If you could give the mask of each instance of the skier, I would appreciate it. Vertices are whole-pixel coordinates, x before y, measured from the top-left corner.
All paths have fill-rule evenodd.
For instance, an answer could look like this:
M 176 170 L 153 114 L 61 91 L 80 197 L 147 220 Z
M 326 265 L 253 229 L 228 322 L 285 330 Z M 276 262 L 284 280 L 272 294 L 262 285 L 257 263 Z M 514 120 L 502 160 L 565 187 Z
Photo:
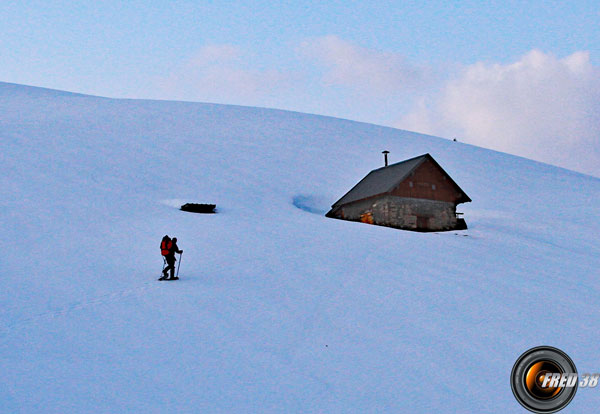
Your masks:
M 179 278 L 175 276 L 175 261 L 176 263 L 175 253 L 180 254 L 184 252 L 178 248 L 177 243 L 177 238 L 175 237 L 171 239 L 166 235 L 161 243 L 161 250 L 164 256 L 168 266 L 164 268 L 163 273 L 163 277 L 160 278 L 160 280 L 176 280 Z M 170 278 L 167 277 L 170 269 Z
M 166 259 L 169 254 L 172 247 L 172 243 L 171 238 L 167 235 L 165 235 L 162 239 L 160 245 L 161 253 L 166 264 Z M 163 276 L 158 280 L 162 280 L 166 279 L 166 274 L 164 266 L 163 267 Z

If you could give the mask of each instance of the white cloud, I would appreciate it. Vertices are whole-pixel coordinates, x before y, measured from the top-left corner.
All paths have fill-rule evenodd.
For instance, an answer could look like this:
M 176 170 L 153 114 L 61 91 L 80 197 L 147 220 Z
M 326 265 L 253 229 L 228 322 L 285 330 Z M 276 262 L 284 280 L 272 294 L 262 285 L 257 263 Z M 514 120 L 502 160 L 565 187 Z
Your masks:
M 416 103 L 413 111 L 397 123 L 397 127 L 448 137 L 457 136 L 459 140 L 512 153 L 600 176 L 600 69 L 591 65 L 588 52 L 578 52 L 561 59 L 534 49 L 518 61 L 507 65 L 478 63 L 467 67 L 455 78 L 447 83 L 438 94 L 422 99 Z
M 403 56 L 397 53 L 377 51 L 359 46 L 333 35 L 303 41 L 300 50 L 303 55 L 325 66 L 326 70 L 322 78 L 324 85 L 343 86 L 366 95 L 374 96 L 388 95 L 403 91 L 412 90 L 423 84 L 427 75 L 425 69 L 409 64 Z
M 536 50 L 530 52 L 514 63 L 506 64 L 477 63 L 449 73 L 445 82 L 437 78 L 434 69 L 415 66 L 397 53 L 379 51 L 362 47 L 334 35 L 304 40 L 298 50 L 303 58 L 293 72 L 282 70 L 277 66 L 260 70 L 248 63 L 251 58 L 235 45 L 207 45 L 199 50 L 160 82 L 163 94 L 172 99 L 178 99 L 273 107 L 326 114 L 364 121 L 393 125 L 405 129 L 442 136 L 535 159 L 600 176 L 600 69 L 592 65 L 587 52 L 577 52 L 562 59 Z M 391 122 L 398 113 L 406 113 L 398 123 Z
M 166 78 L 158 82 L 163 94 L 175 99 L 192 100 L 233 104 L 258 105 L 264 105 L 273 95 L 292 82 L 292 76 L 274 69 L 261 70 L 249 67 L 245 62 L 244 55 L 238 46 L 225 44 L 223 45 L 208 45 L 203 47 L 177 68 Z

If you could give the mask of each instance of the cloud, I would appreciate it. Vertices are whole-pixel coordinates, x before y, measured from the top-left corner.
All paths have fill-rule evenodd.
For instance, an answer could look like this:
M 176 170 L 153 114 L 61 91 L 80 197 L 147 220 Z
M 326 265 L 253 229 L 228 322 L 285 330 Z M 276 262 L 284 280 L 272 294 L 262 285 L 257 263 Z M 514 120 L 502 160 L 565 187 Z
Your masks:
M 374 97 L 393 94 L 409 90 L 414 90 L 424 83 L 428 75 L 426 70 L 411 64 L 401 55 L 397 53 L 379 51 L 362 47 L 333 35 L 305 40 L 300 47 L 300 52 L 307 58 L 325 67 L 325 71 L 322 77 L 322 82 L 327 86 L 342 86 L 368 96 Z
M 273 69 L 256 69 L 249 66 L 245 55 L 238 46 L 226 44 L 220 45 L 207 45 L 201 48 L 183 63 L 178 66 L 168 77 L 162 79 L 158 82 L 163 94 L 168 96 L 172 99 L 177 99 L 251 105 L 265 105 L 279 91 L 285 88 L 293 82 L 293 75 Z
M 466 67 L 442 87 L 438 93 L 422 98 L 416 102 L 412 111 L 397 123 L 397 127 L 448 137 L 456 136 L 460 140 L 482 146 L 512 153 L 600 176 L 600 69 L 591 65 L 588 52 L 578 52 L 561 59 L 534 49 L 516 62 L 504 65 L 479 63 Z
M 588 52 L 576 52 L 562 59 L 535 49 L 510 64 L 479 63 L 452 69 L 420 66 L 410 63 L 399 53 L 368 49 L 334 35 L 304 40 L 296 50 L 298 61 L 276 61 L 269 67 L 254 67 L 251 63 L 256 57 L 234 45 L 205 45 L 160 81 L 161 96 L 177 99 L 272 107 L 325 114 L 387 125 L 450 138 L 535 159 L 600 176 L 600 69 L 592 65 Z

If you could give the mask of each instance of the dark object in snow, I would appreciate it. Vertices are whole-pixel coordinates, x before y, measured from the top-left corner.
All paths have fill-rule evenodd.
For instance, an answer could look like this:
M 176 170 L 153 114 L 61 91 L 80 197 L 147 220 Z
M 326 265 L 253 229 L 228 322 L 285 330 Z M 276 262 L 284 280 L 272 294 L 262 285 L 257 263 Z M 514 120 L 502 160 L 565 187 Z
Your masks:
M 456 205 L 472 201 L 434 159 L 429 153 L 414 158 L 373 170 L 332 206 L 332 209 L 325 215 L 328 217 L 421 232 L 436 231 L 462 230 L 467 228 L 466 222 L 456 210 Z
M 210 214 L 215 213 L 216 204 L 203 204 L 191 203 L 187 203 L 183 205 L 179 208 L 183 211 L 199 213 L 205 213 Z
M 461 216 L 464 214 L 462 213 L 456 213 L 457 219 L 455 230 L 465 230 L 467 229 L 467 225 L 465 220 Z

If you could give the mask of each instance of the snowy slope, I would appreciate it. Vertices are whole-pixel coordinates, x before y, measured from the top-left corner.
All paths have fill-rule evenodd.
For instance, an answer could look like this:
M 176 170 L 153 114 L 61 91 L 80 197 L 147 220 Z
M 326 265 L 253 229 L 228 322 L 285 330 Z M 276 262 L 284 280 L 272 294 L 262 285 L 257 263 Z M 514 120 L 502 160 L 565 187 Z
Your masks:
M 275 110 L 192 103 L 108 99 L 0 83 L 1 197 L 0 326 L 0 412 L 281 412 L 492 413 L 525 412 L 512 396 L 508 376 L 517 357 L 529 347 L 546 344 L 566 350 L 581 371 L 600 372 L 599 285 L 600 180 L 544 164 L 430 136 L 337 119 Z M 465 232 L 421 234 L 324 218 L 327 208 L 370 170 L 380 166 L 382 149 L 389 149 L 391 162 L 430 152 L 474 201 L 459 207 L 471 228 Z M 179 283 L 156 283 L 162 263 L 157 245 L 164 234 L 176 235 L 184 252 Z M 600 406 L 600 390 L 581 390 L 563 413 L 588 412 Z M 176 210 L 184 202 L 216 202 L 219 215 L 189 214 Z

